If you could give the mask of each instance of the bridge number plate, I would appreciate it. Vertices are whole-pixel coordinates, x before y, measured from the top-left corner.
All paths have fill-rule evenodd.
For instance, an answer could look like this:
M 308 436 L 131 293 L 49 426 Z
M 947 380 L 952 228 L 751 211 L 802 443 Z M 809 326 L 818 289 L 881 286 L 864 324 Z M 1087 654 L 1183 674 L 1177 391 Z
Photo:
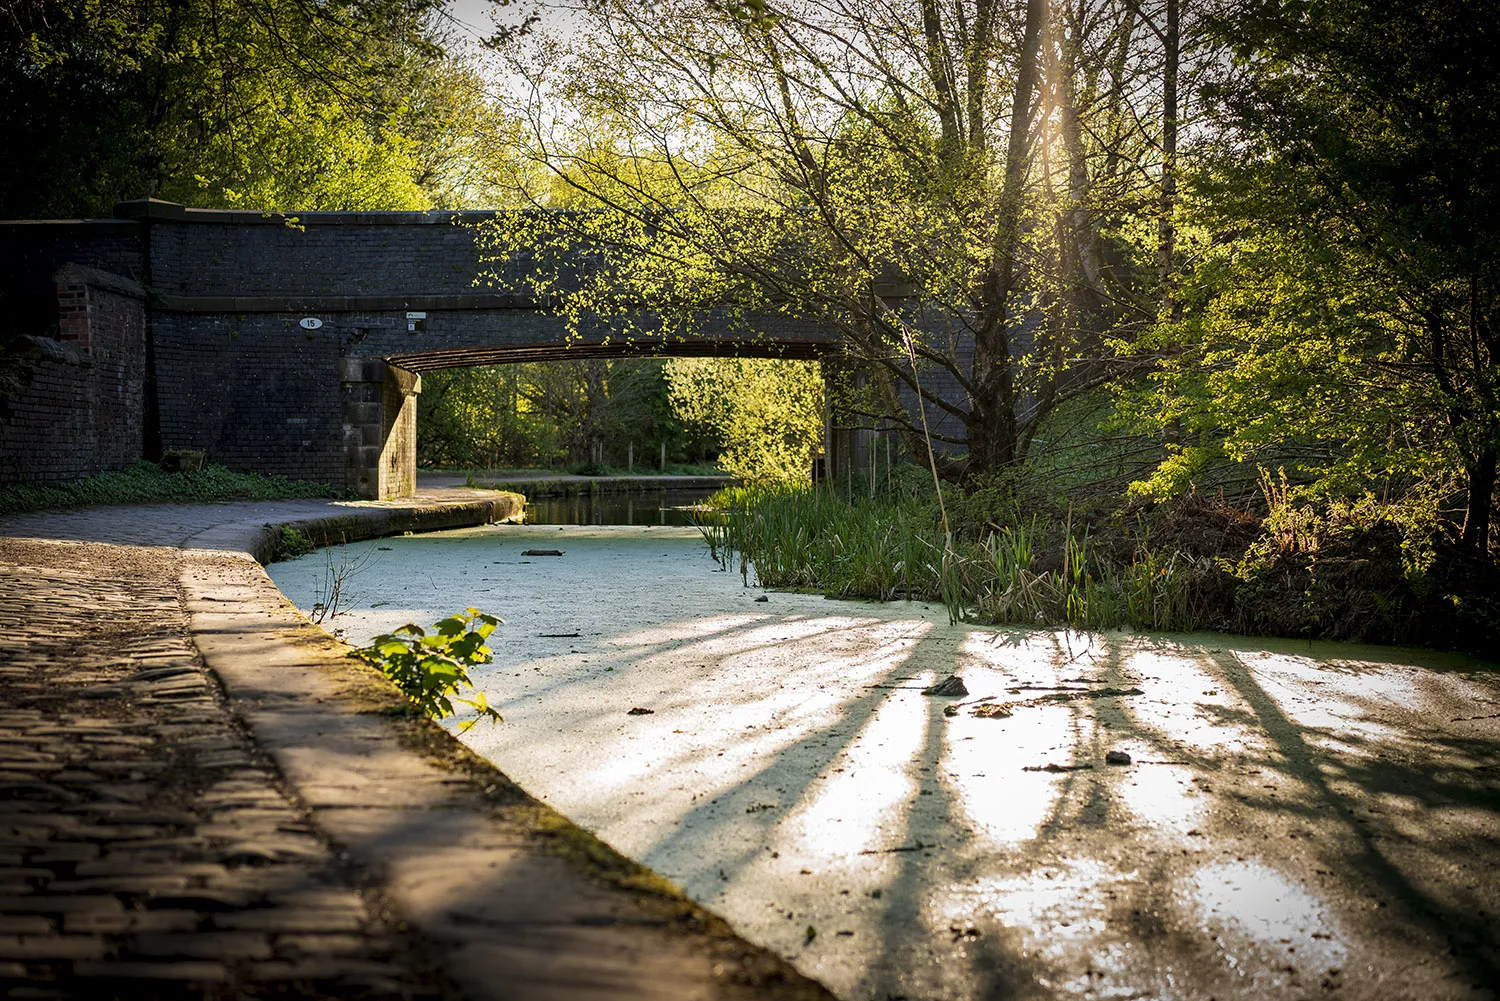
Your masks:
M 303 328 L 309 330 L 315 330 L 323 327 L 323 320 L 313 317 L 306 317 L 299 320 L 299 325 Z

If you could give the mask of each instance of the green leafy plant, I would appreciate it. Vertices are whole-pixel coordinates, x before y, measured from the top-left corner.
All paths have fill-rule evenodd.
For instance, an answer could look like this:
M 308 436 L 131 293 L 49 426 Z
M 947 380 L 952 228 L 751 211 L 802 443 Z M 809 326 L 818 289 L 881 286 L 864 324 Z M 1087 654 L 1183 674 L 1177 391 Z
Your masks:
M 471 607 L 434 623 L 430 631 L 410 622 L 389 634 L 377 636 L 371 645 L 350 654 L 376 667 L 399 688 L 414 705 L 431 718 L 440 719 L 456 715 L 455 702 L 475 710 L 476 717 L 460 725 L 459 732 L 465 732 L 482 720 L 502 722 L 500 714 L 489 705 L 484 693 L 475 689 L 468 674 L 469 667 L 490 662 L 493 651 L 484 643 L 502 620 Z M 465 687 L 473 692 L 468 698 L 459 694 Z
M 1090 527 L 1068 520 L 1050 532 L 1039 518 L 993 527 L 977 541 L 973 530 L 947 535 L 934 501 L 898 493 L 848 501 L 835 491 L 771 483 L 727 488 L 711 497 L 697 525 L 714 558 L 727 571 L 736 563 L 748 585 L 751 568 L 761 586 L 819 590 L 832 597 L 903 598 L 941 602 L 956 620 L 1038 626 L 1191 630 L 1202 624 L 1210 614 L 1192 601 L 1193 587 L 1209 585 L 1217 571 L 1214 563 L 1139 545 L 1123 556 L 1112 556 L 1095 544 Z
M 282 525 L 275 528 L 275 535 L 272 541 L 272 551 L 268 562 L 276 562 L 293 559 L 313 552 L 317 547 L 317 543 L 305 533 L 296 527 L 288 525 Z M 268 523 L 267 528 L 273 528 Z
M 169 472 L 150 462 L 137 462 L 122 470 L 55 485 L 20 483 L 0 486 L 0 514 L 12 514 L 38 510 L 55 510 L 82 506 L 172 502 L 181 503 L 202 503 L 245 499 L 262 500 L 344 497 L 344 491 L 329 485 L 260 474 L 232 471 L 222 466 L 210 465 L 178 472 Z

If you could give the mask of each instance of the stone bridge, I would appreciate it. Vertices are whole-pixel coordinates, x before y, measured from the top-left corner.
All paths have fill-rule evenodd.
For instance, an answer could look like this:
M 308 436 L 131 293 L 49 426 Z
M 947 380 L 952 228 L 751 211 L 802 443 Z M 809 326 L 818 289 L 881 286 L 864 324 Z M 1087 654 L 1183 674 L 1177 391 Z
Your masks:
M 118 204 L 114 220 L 0 222 L 0 302 L 16 385 L 2 386 L 4 441 L 0 446 L 0 481 L 70 479 L 173 450 L 203 451 L 227 466 L 343 485 L 363 498 L 409 495 L 415 478 L 415 399 L 423 370 L 510 362 L 636 354 L 768 356 L 816 360 L 837 346 L 833 330 L 776 316 L 754 326 L 708 317 L 692 340 L 623 339 L 601 318 L 596 333 L 569 340 L 566 321 L 543 303 L 476 285 L 481 263 L 474 225 L 492 212 L 307 212 L 290 218 L 256 212 L 189 209 L 174 203 L 146 200 Z

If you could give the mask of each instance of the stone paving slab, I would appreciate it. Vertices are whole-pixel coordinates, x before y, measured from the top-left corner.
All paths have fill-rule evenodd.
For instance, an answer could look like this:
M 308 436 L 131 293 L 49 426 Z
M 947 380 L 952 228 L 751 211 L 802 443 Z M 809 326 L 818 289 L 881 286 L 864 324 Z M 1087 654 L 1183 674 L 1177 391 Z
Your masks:
M 280 522 L 331 538 L 485 521 L 504 513 L 492 494 L 448 490 L 407 503 L 339 504 L 312 502 L 100 508 L 0 521 L 0 814 L 0 997 L 140 998 L 825 998 L 827 993 L 777 958 L 738 939 L 720 920 L 542 806 L 428 720 L 414 718 L 397 692 L 291 608 L 250 554 L 267 548 Z

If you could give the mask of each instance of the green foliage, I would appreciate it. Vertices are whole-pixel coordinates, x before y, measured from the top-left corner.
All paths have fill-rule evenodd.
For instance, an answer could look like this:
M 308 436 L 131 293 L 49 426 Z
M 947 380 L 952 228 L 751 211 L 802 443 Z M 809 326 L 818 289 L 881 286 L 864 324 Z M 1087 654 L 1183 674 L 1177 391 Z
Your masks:
M 1175 431 L 1181 439 L 1158 469 L 1132 489 L 1139 494 L 1170 496 L 1201 480 L 1205 468 L 1225 464 L 1285 466 L 1298 482 L 1319 481 L 1333 493 L 1391 485 L 1404 492 L 1419 484 L 1441 484 L 1463 465 L 1438 380 L 1421 365 L 1423 333 L 1414 325 L 1402 295 L 1379 264 L 1356 248 L 1325 243 L 1322 236 L 1264 228 L 1206 248 L 1185 292 L 1188 310 L 1184 321 L 1159 328 L 1148 343 L 1167 354 L 1147 384 L 1127 390 L 1125 408 L 1141 431 Z
M 210 465 L 198 470 L 167 472 L 150 462 L 138 462 L 117 473 L 102 474 L 60 485 L 18 484 L 0 486 L 0 515 L 36 510 L 52 510 L 91 505 L 179 502 L 198 503 L 247 499 L 260 500 L 335 497 L 344 496 L 342 491 L 328 485 L 254 473 L 235 472 L 221 466 Z
M 748 479 L 803 482 L 809 477 L 813 455 L 821 451 L 823 430 L 823 381 L 816 364 L 770 359 L 721 358 L 717 359 L 683 358 L 671 360 L 665 365 L 672 411 L 687 425 L 706 428 L 724 444 L 719 463 L 726 473 Z
M 202 207 L 309 209 L 416 209 L 460 199 L 466 184 L 462 164 L 486 115 L 477 75 L 444 55 L 429 25 L 437 0 L 335 0 L 317 4 L 283 0 L 148 0 L 130 4 L 84 0 L 19 0 L 0 24 L 0 131 L 25 138 L 0 164 L 0 217 L 108 216 L 113 201 L 149 194 Z
M 699 526 L 713 554 L 727 570 L 737 561 L 747 584 L 751 567 L 762 586 L 817 590 L 834 597 L 902 598 L 942 602 L 955 618 L 1007 624 L 1170 630 L 1190 630 L 1203 625 L 1210 610 L 1194 595 L 1196 578 L 1220 573 L 1211 561 L 1181 553 L 1166 554 L 1141 547 L 1124 563 L 1092 548 L 1089 532 L 1066 524 L 1048 538 L 1036 519 L 1007 525 L 946 547 L 935 504 L 928 498 L 881 496 L 861 498 L 852 504 L 831 491 L 776 485 L 759 485 L 723 490 L 707 501 L 715 510 Z
M 948 550 L 930 490 L 864 496 L 780 485 L 754 485 L 719 492 L 699 527 L 715 559 L 766 586 L 819 591 L 833 597 L 941 601 L 955 619 L 1020 625 L 1179 631 L 1209 628 L 1241 633 L 1376 642 L 1416 643 L 1481 650 L 1500 639 L 1496 572 L 1473 564 L 1451 574 L 1432 546 L 1436 525 L 1401 521 L 1402 511 L 1368 496 L 1358 501 L 1320 501 L 1279 477 L 1262 478 L 1266 507 L 1260 515 L 1191 493 L 1127 520 L 1116 515 L 1091 522 L 1027 515 L 1001 490 L 950 498 L 950 513 L 958 519 L 955 541 Z
M 1398 520 L 1426 522 L 1458 500 L 1463 512 L 1449 531 L 1475 553 L 1490 548 L 1496 462 L 1500 449 L 1500 187 L 1491 163 L 1500 145 L 1500 107 L 1493 82 L 1500 76 L 1500 7 L 1492 1 L 1459 5 L 1423 0 L 1285 3 L 1242 0 L 1215 28 L 1237 56 L 1209 93 L 1223 109 L 1223 138 L 1205 150 L 1182 211 L 1197 234 L 1195 265 L 1183 279 L 1181 316 L 1162 323 L 1142 345 L 1162 359 L 1150 392 L 1136 399 L 1141 424 L 1178 435 L 1174 452 L 1134 489 L 1143 495 L 1170 496 L 1227 464 L 1286 469 L 1291 479 L 1332 500 L 1374 494 L 1399 503 Z
M 293 559 L 313 552 L 317 547 L 317 543 L 305 533 L 292 525 L 282 525 L 277 528 L 272 544 L 269 562 L 276 562 Z
M 416 708 L 431 718 L 440 720 L 456 714 L 454 702 L 470 707 L 477 717 L 460 725 L 459 732 L 465 732 L 482 720 L 502 722 L 501 715 L 489 706 L 483 691 L 474 690 L 467 668 L 490 662 L 493 651 L 484 643 L 502 621 L 472 607 L 434 623 L 430 632 L 411 622 L 392 633 L 376 636 L 372 644 L 350 654 L 374 666 L 397 686 Z M 469 698 L 461 695 L 463 689 L 473 690 Z
M 633 446 L 637 470 L 656 470 L 661 445 L 666 445 L 669 459 L 679 462 L 717 452 L 717 440 L 710 434 L 701 434 L 672 413 L 662 359 L 625 359 L 546 362 L 431 373 L 424 377 L 424 392 L 418 399 L 418 459 L 426 467 L 493 468 L 504 466 L 552 468 L 587 463 L 625 469 L 628 444 Z M 602 448 L 604 463 L 595 463 L 595 446 Z

